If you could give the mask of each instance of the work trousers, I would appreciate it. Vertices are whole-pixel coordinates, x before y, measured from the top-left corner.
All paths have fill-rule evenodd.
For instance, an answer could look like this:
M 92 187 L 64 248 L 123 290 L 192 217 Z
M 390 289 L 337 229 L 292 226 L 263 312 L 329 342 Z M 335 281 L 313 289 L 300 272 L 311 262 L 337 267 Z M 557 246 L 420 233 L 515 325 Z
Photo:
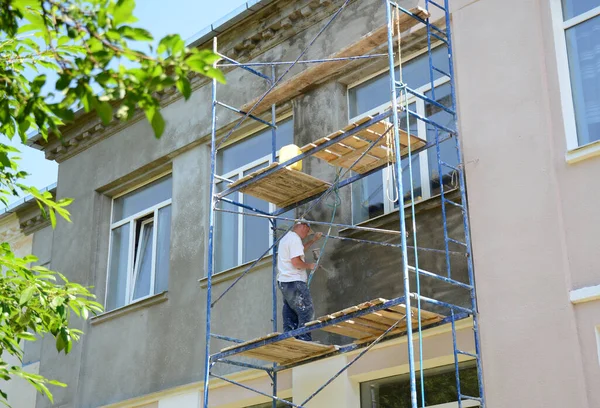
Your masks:
M 277 282 L 283 296 L 283 309 L 282 314 L 284 331 L 290 331 L 304 326 L 304 324 L 314 319 L 314 309 L 309 289 L 306 282 L 297 281 L 291 282 Z M 295 337 L 300 340 L 312 341 L 311 332 Z

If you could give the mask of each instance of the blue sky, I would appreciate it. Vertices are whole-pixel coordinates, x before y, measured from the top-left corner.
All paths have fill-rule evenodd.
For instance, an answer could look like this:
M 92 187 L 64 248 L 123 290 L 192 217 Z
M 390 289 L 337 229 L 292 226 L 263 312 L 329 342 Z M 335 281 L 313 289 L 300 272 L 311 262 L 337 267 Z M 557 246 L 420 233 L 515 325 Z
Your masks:
M 239 0 L 221 0 L 217 1 L 201 0 L 137 0 L 135 14 L 139 20 L 137 25 L 149 30 L 155 38 L 159 39 L 168 34 L 180 34 L 182 38 L 187 39 L 246 2 Z M 21 151 L 21 165 L 30 175 L 25 183 L 41 189 L 55 182 L 57 178 L 58 166 L 55 162 L 45 160 L 43 152 L 23 146 L 15 139 L 12 144 L 18 147 Z M 5 140 L 5 136 L 0 136 Z

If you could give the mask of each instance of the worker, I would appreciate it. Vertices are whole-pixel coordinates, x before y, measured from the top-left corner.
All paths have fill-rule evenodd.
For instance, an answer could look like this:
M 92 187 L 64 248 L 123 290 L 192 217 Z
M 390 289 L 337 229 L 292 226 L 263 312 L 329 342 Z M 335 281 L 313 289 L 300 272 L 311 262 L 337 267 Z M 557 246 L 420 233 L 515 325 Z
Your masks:
M 309 223 L 301 219 L 280 241 L 278 247 L 278 257 L 277 261 L 278 273 L 277 282 L 283 296 L 283 309 L 282 314 L 284 331 L 290 331 L 302 327 L 306 323 L 314 319 L 314 308 L 307 282 L 307 270 L 313 270 L 317 265 L 313 263 L 306 263 L 304 252 L 322 237 L 322 233 L 316 233 L 313 238 L 305 243 L 303 241 L 311 231 Z M 311 332 L 295 337 L 300 340 L 312 341 Z

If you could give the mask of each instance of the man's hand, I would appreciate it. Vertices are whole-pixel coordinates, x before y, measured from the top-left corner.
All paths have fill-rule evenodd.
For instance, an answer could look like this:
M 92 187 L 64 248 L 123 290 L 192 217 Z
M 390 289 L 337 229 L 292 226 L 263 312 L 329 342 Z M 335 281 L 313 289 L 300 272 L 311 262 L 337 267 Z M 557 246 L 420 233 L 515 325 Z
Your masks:
M 315 269 L 317 265 L 316 263 L 311 263 L 307 265 L 310 267 L 306 269 L 308 269 L 312 270 L 311 271 Z
M 315 235 L 314 239 L 315 243 L 317 241 L 323 237 L 323 233 L 321 232 L 317 232 Z

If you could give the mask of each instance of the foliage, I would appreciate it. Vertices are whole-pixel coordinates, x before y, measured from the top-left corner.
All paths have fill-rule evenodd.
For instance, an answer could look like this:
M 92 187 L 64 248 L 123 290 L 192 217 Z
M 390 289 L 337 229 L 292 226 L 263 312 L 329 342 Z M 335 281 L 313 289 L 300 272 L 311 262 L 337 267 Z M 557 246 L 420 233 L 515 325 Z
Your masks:
M 51 135 L 60 137 L 60 128 L 74 119 L 76 111 L 95 112 L 106 125 L 115 118 L 129 120 L 138 112 L 144 112 L 157 138 L 163 134 L 165 127 L 157 92 L 175 86 L 186 100 L 191 96 L 190 74 L 195 72 L 224 82 L 223 74 L 213 66 L 219 57 L 207 50 L 189 49 L 178 35 L 169 35 L 157 42 L 156 50 L 152 48 L 153 36 L 147 31 L 134 25 L 134 0 L 0 0 L 0 133 L 11 139 L 18 136 L 24 144 L 31 132 L 38 132 L 45 140 Z M 6 242 L 0 245 L 0 265 L 4 273 L 0 275 L 0 353 L 0 379 L 9 380 L 16 376 L 24 378 L 52 399 L 47 385 L 61 385 L 37 375 L 28 374 L 16 366 L 9 366 L 4 359 L 9 354 L 23 359 L 23 341 L 35 341 L 48 332 L 54 337 L 58 351 L 68 353 L 83 332 L 72 328 L 71 312 L 84 319 L 103 309 L 88 289 L 68 281 L 62 274 L 37 266 L 27 266 L 36 261 L 32 256 L 18 258 Z M 33 195 L 41 209 L 55 228 L 58 216 L 70 221 L 67 208 L 72 199 L 55 200 L 49 192 L 42 192 L 23 184 L 26 173 L 19 168 L 18 149 L 0 142 L 0 201 L 7 204 L 10 197 L 24 192 Z M 7 394 L 0 390 L 0 401 L 7 403 Z

